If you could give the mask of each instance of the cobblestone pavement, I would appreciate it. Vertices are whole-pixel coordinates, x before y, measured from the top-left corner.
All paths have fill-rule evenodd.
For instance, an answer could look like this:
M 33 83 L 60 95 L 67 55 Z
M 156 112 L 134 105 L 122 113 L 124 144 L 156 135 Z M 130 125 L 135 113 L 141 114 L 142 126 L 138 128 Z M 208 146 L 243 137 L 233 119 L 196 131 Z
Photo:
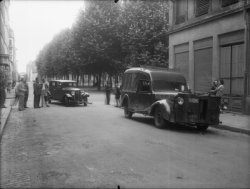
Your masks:
M 65 107 L 59 103 L 54 103 L 48 108 L 33 109 L 29 103 L 30 108 L 20 112 L 14 107 L 4 132 L 1 143 L 1 188 L 63 188 L 91 188 L 95 187 L 104 188 L 116 188 L 118 184 L 123 188 L 143 188 L 190 187 L 225 188 L 232 187 L 237 188 L 250 186 L 250 137 L 245 135 L 211 128 L 204 134 L 200 133 L 196 129 L 183 127 L 160 130 L 154 127 L 152 118 L 134 115 L 132 119 L 125 119 L 121 109 L 110 106 L 104 105 L 104 98 L 102 94 L 91 95 L 90 101 L 94 103 L 86 107 L 79 106 L 71 107 Z

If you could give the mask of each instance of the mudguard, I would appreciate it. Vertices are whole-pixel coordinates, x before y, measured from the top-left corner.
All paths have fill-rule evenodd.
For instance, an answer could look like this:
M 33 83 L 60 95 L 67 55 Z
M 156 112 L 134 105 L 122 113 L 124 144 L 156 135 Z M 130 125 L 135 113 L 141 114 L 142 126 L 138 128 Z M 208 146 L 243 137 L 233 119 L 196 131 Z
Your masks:
M 163 99 L 164 100 L 159 100 L 153 103 L 150 108 L 149 111 L 149 115 L 152 115 L 153 117 L 155 109 L 158 105 L 160 107 L 163 113 L 163 118 L 167 120 L 170 120 L 170 117 L 171 111 L 169 103 L 168 104 L 167 100 Z
M 84 98 L 91 96 L 87 93 L 83 93 L 82 96 Z
M 67 94 L 64 95 L 68 97 L 66 98 L 72 98 L 72 96 L 71 95 L 67 93 Z

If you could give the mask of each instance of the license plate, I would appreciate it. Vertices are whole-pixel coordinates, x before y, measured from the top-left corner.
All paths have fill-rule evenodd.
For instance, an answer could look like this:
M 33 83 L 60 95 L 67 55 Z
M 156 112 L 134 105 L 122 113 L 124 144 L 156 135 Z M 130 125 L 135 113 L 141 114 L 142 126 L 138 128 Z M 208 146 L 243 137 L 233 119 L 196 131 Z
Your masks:
M 199 103 L 199 100 L 195 98 L 190 98 L 189 101 L 191 103 Z

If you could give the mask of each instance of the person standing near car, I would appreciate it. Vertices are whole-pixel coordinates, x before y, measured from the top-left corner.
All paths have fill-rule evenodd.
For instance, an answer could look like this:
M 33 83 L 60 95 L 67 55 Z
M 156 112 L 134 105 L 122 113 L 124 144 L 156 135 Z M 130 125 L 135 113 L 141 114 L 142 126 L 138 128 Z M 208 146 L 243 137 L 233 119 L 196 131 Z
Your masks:
M 24 97 L 24 108 L 28 108 L 27 105 L 28 98 L 29 94 L 29 87 L 27 82 L 27 78 L 25 76 L 24 81 L 25 92 Z
M 110 103 L 110 97 L 111 91 L 112 89 L 110 84 L 108 82 L 105 87 L 106 99 L 106 104 L 109 105 Z
M 45 106 L 49 107 L 48 102 L 48 89 L 49 89 L 48 85 L 45 81 L 45 79 L 42 79 L 42 83 L 41 98 L 41 107 Z
M 116 88 L 115 93 L 116 107 L 119 107 L 120 103 L 119 100 L 120 102 L 120 96 L 121 94 L 120 89 L 117 85 Z
M 33 91 L 34 97 L 34 108 L 40 108 L 40 107 L 39 103 L 40 105 L 41 90 L 41 84 L 40 86 L 38 78 L 36 78 L 34 83 L 33 86 L 34 93 Z
M 18 107 L 19 111 L 23 111 L 24 109 L 24 97 L 26 89 L 24 83 L 24 78 L 22 78 L 21 77 L 20 82 L 17 86 L 16 90 L 18 97 L 19 102 Z

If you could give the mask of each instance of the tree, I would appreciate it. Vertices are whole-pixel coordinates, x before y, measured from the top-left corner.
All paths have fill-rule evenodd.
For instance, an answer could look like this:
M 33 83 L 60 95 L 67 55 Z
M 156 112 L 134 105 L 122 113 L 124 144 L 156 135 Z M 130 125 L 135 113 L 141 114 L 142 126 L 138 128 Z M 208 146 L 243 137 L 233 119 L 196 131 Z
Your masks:
M 153 65 L 158 66 L 163 66 L 167 67 L 168 51 L 168 37 L 166 33 L 168 29 L 168 1 L 119 1 L 117 4 L 112 1 L 85 1 L 86 9 L 81 11 L 75 24 L 70 30 L 65 30 L 59 33 L 41 52 L 38 57 L 37 62 L 39 73 L 49 75 L 65 75 L 72 73 L 78 76 L 84 74 L 94 74 L 97 78 L 97 85 L 100 89 L 101 76 L 105 73 L 111 76 L 124 72 L 127 66 Z

